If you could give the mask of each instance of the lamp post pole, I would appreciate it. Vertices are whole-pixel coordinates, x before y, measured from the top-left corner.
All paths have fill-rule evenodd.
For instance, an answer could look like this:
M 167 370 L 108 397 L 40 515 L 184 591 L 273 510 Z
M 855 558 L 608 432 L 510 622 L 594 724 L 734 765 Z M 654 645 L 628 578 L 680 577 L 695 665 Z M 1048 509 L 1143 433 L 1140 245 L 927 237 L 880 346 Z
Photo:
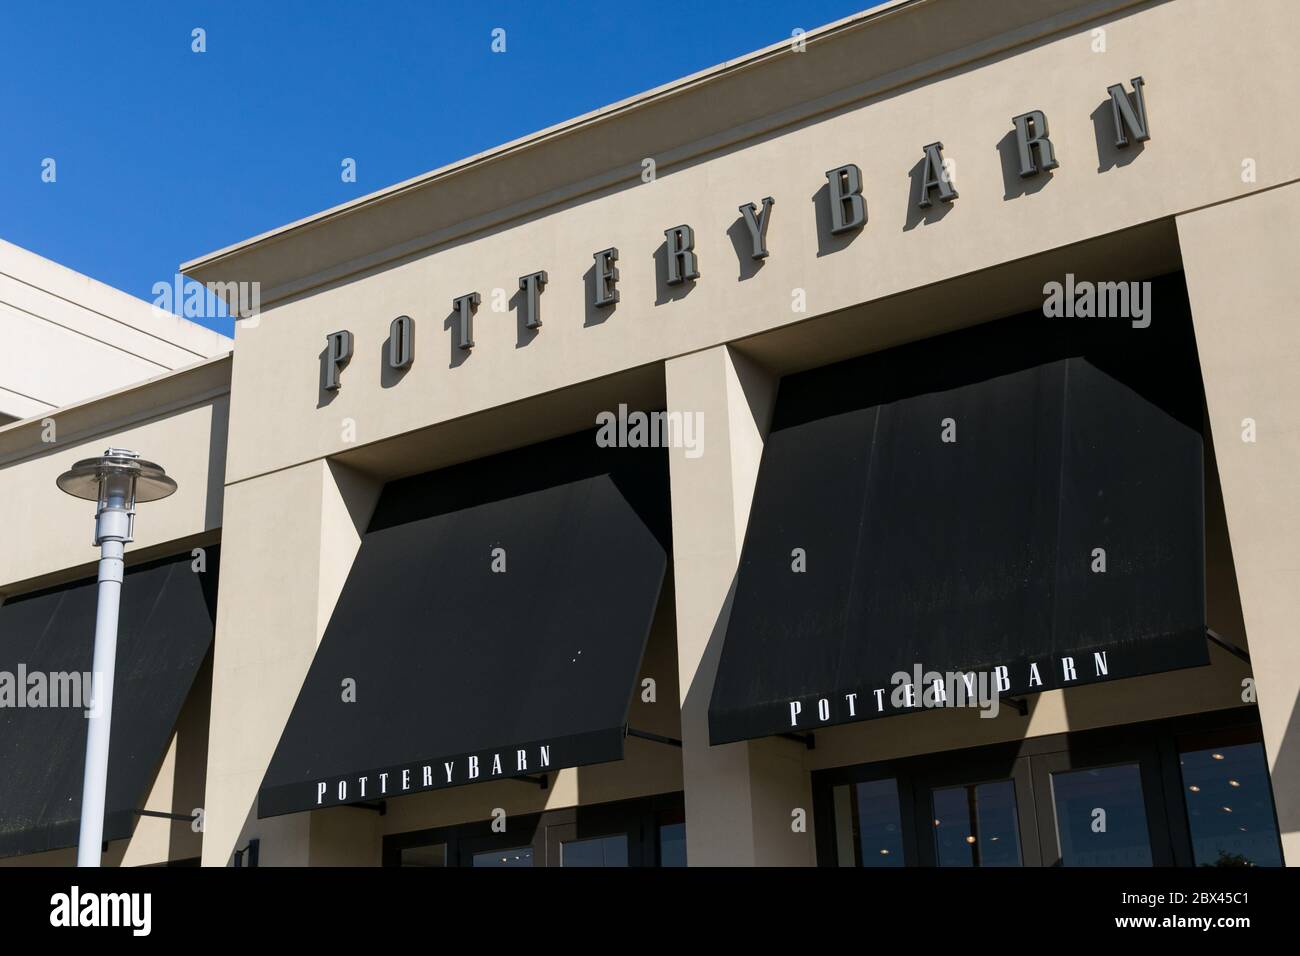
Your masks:
M 158 500 L 176 491 L 176 485 L 161 468 L 124 449 L 109 448 L 100 458 L 80 461 L 57 479 L 59 488 L 76 497 L 97 501 L 94 543 L 102 550 L 98 566 L 97 606 L 92 669 L 92 685 L 83 782 L 77 867 L 100 867 L 110 746 L 120 595 L 123 580 L 125 544 L 132 541 L 136 501 Z

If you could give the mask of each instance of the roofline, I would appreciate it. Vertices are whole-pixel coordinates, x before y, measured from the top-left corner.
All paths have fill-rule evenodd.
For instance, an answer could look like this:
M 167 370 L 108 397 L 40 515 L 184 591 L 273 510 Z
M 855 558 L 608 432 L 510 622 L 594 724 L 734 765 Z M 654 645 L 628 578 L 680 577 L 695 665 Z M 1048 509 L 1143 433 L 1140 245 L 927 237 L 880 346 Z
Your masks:
M 311 228 L 361 209 L 387 201 L 409 191 L 586 128 L 671 97 L 729 74 L 744 70 L 783 54 L 794 55 L 790 39 L 785 39 L 735 59 L 724 62 L 462 159 L 184 262 L 177 269 L 184 274 L 211 266 L 221 260 L 259 245 L 273 242 L 291 233 Z M 818 42 L 830 36 L 860 28 L 870 22 L 931 0 L 887 0 L 887 2 L 807 32 L 804 37 L 806 43 Z
M 50 453 L 102 433 L 119 431 L 145 421 L 168 417 L 181 409 L 201 404 L 230 391 L 233 351 L 227 352 L 103 393 L 0 426 L 0 469 Z M 41 433 L 49 420 L 57 421 L 60 433 L 58 444 L 43 441 Z

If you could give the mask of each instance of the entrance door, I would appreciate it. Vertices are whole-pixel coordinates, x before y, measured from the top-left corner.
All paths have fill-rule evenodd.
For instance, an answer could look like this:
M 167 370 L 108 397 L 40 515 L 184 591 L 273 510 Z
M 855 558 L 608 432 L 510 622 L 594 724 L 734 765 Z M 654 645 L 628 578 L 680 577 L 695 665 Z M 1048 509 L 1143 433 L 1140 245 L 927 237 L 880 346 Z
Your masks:
M 817 772 L 813 775 L 819 861 L 826 866 L 1111 866 L 1144 867 L 1174 865 L 1261 866 L 1283 864 L 1265 757 L 1254 710 L 1245 710 L 1025 740 L 1011 743 Z
M 1038 864 L 1039 847 L 1034 796 L 1029 764 L 1005 747 L 980 755 L 959 754 L 930 771 L 922 771 L 913 778 L 912 786 L 915 803 L 914 818 L 922 824 L 917 831 L 917 850 L 920 864 L 947 867 L 1014 867 Z

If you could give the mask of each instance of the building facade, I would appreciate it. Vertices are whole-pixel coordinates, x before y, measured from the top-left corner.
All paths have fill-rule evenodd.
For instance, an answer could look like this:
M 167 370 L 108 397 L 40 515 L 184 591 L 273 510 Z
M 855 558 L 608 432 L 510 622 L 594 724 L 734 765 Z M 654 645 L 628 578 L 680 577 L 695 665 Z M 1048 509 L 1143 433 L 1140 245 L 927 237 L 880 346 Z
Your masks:
M 124 592 L 142 595 L 118 656 L 135 682 L 135 710 L 119 689 L 110 777 L 109 861 L 214 865 L 1274 865 L 1300 860 L 1300 652 L 1289 631 L 1300 607 L 1297 407 L 1294 241 L 1300 234 L 1300 131 L 1277 116 L 1300 81 L 1300 14 L 1285 0 L 1041 0 L 1031 3 L 899 0 L 185 264 L 198 282 L 259 283 L 262 311 L 238 324 L 234 352 L 57 412 L 60 442 L 41 443 L 39 418 L 0 427 L 0 509 L 23 546 L 0 551 L 0 669 L 40 671 L 76 633 L 91 566 L 86 508 L 54 492 L 57 473 L 113 444 L 161 462 L 180 484 L 173 498 L 142 508 Z M 79 715 L 34 707 L 9 712 L 0 848 L 6 863 L 69 863 L 79 796 Z M 19 741 L 60 739 L 61 758 Z

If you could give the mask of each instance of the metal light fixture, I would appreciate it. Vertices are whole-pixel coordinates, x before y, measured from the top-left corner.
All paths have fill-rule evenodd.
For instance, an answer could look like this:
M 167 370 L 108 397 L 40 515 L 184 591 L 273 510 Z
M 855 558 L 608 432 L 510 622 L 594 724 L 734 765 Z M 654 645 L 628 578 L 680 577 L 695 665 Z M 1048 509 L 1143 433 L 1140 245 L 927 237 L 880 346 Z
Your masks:
M 84 775 L 77 863 L 78 867 L 100 867 L 109 751 L 120 594 L 123 577 L 124 545 L 133 540 L 134 516 L 136 504 L 162 499 L 174 493 L 178 485 L 159 466 L 126 449 L 108 448 L 101 457 L 78 461 L 72 468 L 58 477 L 56 486 L 74 497 L 97 502 L 94 542 L 101 550 L 98 571 L 97 607 L 93 657 L 93 674 Z

